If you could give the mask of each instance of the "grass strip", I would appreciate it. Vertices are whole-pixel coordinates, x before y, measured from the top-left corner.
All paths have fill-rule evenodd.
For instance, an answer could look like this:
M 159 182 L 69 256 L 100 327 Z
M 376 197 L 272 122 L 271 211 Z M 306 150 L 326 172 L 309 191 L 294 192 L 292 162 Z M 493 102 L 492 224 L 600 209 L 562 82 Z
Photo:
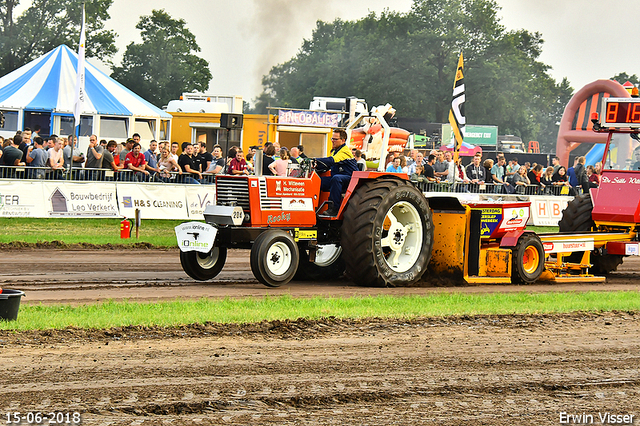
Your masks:
M 129 245 L 139 242 L 143 242 L 162 247 L 176 247 L 174 227 L 186 220 L 142 220 L 139 230 L 139 239 L 135 239 L 135 230 L 132 226 L 131 239 L 120 239 L 120 219 L 114 218 L 90 219 L 82 218 L 0 218 L 0 243 L 22 242 L 31 243 L 58 241 L 68 244 L 89 243 L 100 245 L 111 244 L 118 244 Z
M 7 330 L 63 329 L 69 327 L 100 329 L 133 325 L 150 326 L 171 326 L 206 322 L 227 323 L 253 323 L 265 320 L 280 320 L 304 318 L 313 319 L 332 316 L 340 318 L 407 318 L 467 315 L 565 313 L 578 311 L 591 312 L 614 311 L 637 311 L 640 306 L 640 292 L 617 291 L 613 292 L 578 292 L 479 294 L 441 293 L 424 296 L 378 296 L 343 298 L 320 297 L 308 298 L 295 298 L 288 296 L 235 299 L 201 299 L 193 301 L 173 301 L 158 303 L 144 303 L 124 301 L 110 301 L 90 305 L 74 306 L 26 305 L 21 307 L 16 322 L 0 321 L 0 329 Z

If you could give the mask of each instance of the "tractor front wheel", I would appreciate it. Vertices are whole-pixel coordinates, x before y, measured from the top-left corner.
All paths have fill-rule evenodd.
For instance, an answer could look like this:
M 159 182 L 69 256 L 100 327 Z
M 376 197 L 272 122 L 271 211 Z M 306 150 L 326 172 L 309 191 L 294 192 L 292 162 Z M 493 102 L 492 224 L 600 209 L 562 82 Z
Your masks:
M 294 276 L 298 267 L 299 259 L 299 250 L 297 245 L 289 233 L 281 230 L 267 230 L 259 235 L 256 239 L 251 250 L 250 257 L 251 268 L 254 275 L 261 283 L 269 287 L 276 287 L 288 283 Z

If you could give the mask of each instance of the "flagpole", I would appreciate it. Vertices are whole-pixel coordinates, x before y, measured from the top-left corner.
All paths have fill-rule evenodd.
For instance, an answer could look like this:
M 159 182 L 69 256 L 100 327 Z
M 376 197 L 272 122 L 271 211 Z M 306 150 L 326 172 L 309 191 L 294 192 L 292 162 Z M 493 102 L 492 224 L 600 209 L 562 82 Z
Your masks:
M 74 117 L 75 131 L 75 143 L 71 142 L 71 157 L 69 165 L 69 174 L 71 178 L 73 163 L 73 159 L 74 145 L 79 143 L 80 123 L 81 115 L 83 107 L 85 95 L 85 46 L 86 42 L 85 27 L 85 5 L 83 2 L 82 17 L 82 21 L 79 45 L 78 47 L 77 70 L 77 75 L 75 91 Z
M 453 86 L 453 94 L 450 112 L 449 113 L 449 120 L 455 140 L 454 149 L 454 160 L 456 163 L 459 157 L 459 152 L 462 146 L 464 136 L 466 121 L 464 110 L 465 96 L 464 73 L 463 55 L 461 51 L 459 58 Z

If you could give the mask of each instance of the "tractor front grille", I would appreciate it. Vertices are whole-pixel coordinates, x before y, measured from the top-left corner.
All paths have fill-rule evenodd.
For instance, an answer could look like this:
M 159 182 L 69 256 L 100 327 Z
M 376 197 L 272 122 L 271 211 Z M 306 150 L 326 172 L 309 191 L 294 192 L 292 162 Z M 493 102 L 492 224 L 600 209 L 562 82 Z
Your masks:
M 267 192 L 266 179 L 263 177 L 261 177 L 259 182 L 260 198 L 260 206 L 261 210 L 282 210 L 282 198 L 278 198 L 268 197 Z
M 219 176 L 216 180 L 216 205 L 239 206 L 243 208 L 243 210 L 249 210 L 249 195 L 248 178 L 238 178 Z

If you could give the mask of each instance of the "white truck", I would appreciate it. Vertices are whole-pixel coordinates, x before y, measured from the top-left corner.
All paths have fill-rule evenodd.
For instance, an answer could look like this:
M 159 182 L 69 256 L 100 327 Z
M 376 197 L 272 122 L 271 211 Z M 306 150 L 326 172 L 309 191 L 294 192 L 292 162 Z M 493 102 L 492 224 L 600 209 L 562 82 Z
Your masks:
M 505 153 L 525 153 L 526 151 L 524 144 L 521 138 L 517 136 L 511 135 L 498 135 L 497 140 L 497 151 Z

